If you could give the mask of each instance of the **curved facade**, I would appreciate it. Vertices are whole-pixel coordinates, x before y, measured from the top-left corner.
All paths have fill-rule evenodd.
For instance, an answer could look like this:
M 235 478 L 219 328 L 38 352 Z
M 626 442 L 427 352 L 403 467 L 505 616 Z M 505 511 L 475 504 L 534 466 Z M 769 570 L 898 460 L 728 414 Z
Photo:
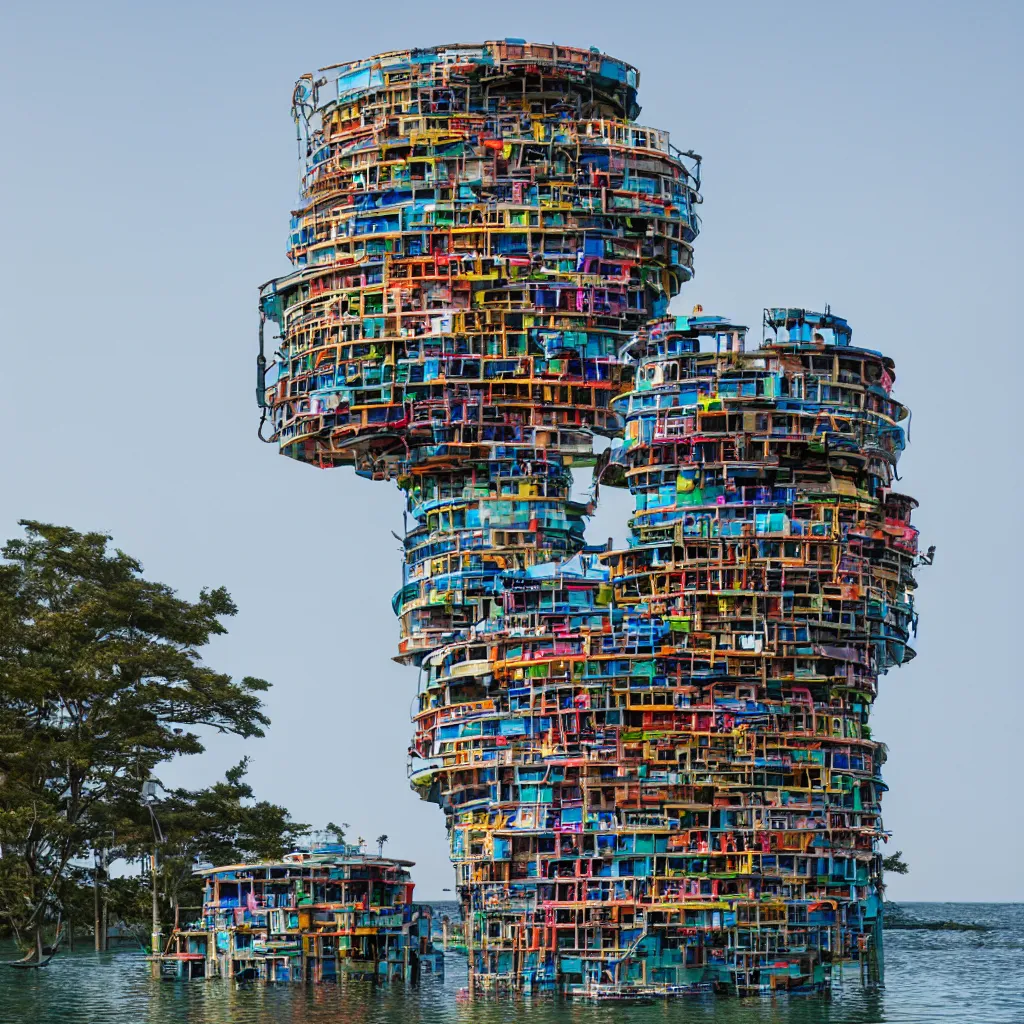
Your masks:
M 637 71 L 624 63 L 592 51 L 508 42 L 387 53 L 299 80 L 293 107 L 305 156 L 302 205 L 293 216 L 288 254 L 297 270 L 261 290 L 261 307 L 283 330 L 281 357 L 271 368 L 269 399 L 274 436 L 286 455 L 321 466 L 352 464 L 371 476 L 394 476 L 420 461 L 480 453 L 490 460 L 497 446 L 546 449 L 552 457 L 591 456 L 592 432 L 613 433 L 607 402 L 620 388 L 616 352 L 638 326 L 661 313 L 691 273 L 692 243 L 698 231 L 697 161 L 671 147 L 666 133 L 635 124 Z
M 402 625 L 398 659 L 419 667 L 420 691 L 410 763 L 412 786 L 446 812 L 475 988 L 682 992 L 715 985 L 738 992 L 826 986 L 831 962 L 843 953 L 864 956 L 877 936 L 879 748 L 865 725 L 878 673 L 907 654 L 913 503 L 888 491 L 904 410 L 889 397 L 891 362 L 852 345 L 845 321 L 795 310 L 771 310 L 765 322 L 786 336 L 747 354 L 745 331 L 715 318 L 668 318 L 668 303 L 691 274 L 700 158 L 673 148 L 665 133 L 636 124 L 636 69 L 594 51 L 508 41 L 384 54 L 299 80 L 293 101 L 306 170 L 288 252 L 297 269 L 261 289 L 261 315 L 279 325 L 280 348 L 257 392 L 283 454 L 323 467 L 351 464 L 361 475 L 398 481 L 408 503 L 405 575 L 393 605 Z M 572 466 L 594 464 L 594 434 L 614 440 L 596 468 L 601 485 L 628 485 L 638 502 L 627 551 L 587 548 L 583 533 L 589 503 L 572 499 Z
M 880 858 L 883 745 L 873 739 L 868 721 L 880 674 L 910 658 L 917 532 L 909 523 L 914 500 L 891 489 L 908 411 L 891 396 L 894 364 L 875 350 L 855 347 L 846 320 L 799 309 L 766 309 L 761 347 L 746 351 L 746 328 L 714 316 L 671 317 L 649 323 L 625 353 L 636 366 L 634 389 L 612 404 L 625 415 L 625 435 L 604 475 L 628 486 L 635 500 L 629 549 L 606 556 L 613 603 L 626 624 L 605 706 L 622 708 L 616 777 L 637 782 L 615 787 L 616 832 L 625 806 L 637 809 L 633 848 L 644 852 L 634 889 L 646 927 L 647 964 L 663 984 L 695 979 L 695 966 L 727 990 L 742 994 L 782 988 L 827 987 L 835 961 L 859 958 L 867 978 L 878 976 L 881 950 Z

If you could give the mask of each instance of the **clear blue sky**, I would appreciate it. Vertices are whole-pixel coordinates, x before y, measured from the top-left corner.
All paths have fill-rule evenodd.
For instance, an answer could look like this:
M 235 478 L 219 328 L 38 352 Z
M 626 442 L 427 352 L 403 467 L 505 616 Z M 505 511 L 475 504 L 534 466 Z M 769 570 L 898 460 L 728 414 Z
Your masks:
M 393 48 L 514 36 L 603 48 L 641 68 L 641 122 L 670 130 L 675 144 L 704 154 L 704 230 L 696 245 L 696 278 L 677 303 L 758 322 L 763 305 L 831 305 L 854 325 L 855 341 L 896 358 L 898 396 L 915 410 L 902 487 L 919 498 L 922 541 L 939 547 L 936 565 L 921 572 L 919 658 L 882 680 L 873 728 L 890 747 L 884 817 L 913 870 L 889 890 L 897 899 L 1024 899 L 1020 782 L 1024 722 L 1013 597 L 1022 584 L 1021 463 L 1013 422 L 1018 396 L 1014 294 L 1019 294 L 1022 3 L 580 3 L 320 5 L 249 3 L 29 3 L 9 0 L 0 16 L 3 140 L 0 150 L 4 354 L 0 406 L 0 538 L 14 534 L 20 516 L 109 531 L 152 575 L 193 597 L 202 585 L 226 584 L 242 610 L 209 658 L 220 669 L 271 679 L 269 738 L 247 743 L 215 738 L 205 758 L 169 773 L 168 780 L 195 783 L 250 753 L 259 794 L 288 804 L 301 821 L 347 821 L 367 839 L 386 831 L 392 852 L 415 859 L 421 897 L 452 885 L 441 813 L 406 788 L 405 757 L 416 674 L 389 661 L 398 631 L 388 601 L 398 582 L 402 501 L 392 488 L 289 462 L 255 439 L 256 285 L 284 270 L 285 231 L 297 184 L 296 147 L 288 110 L 294 78 L 317 67 Z M 592 537 L 621 536 L 628 503 L 606 490 Z

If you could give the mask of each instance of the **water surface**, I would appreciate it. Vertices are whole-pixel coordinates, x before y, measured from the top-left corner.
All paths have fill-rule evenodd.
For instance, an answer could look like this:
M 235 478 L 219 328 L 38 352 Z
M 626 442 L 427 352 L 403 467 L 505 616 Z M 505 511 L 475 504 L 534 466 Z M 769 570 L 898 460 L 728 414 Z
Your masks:
M 46 970 L 0 972 L 0 1024 L 373 1024 L 660 1024 L 664 1022 L 711 1024 L 884 1024 L 1024 1024 L 1024 904 L 904 904 L 905 909 L 920 919 L 944 919 L 992 925 L 989 932 L 886 931 L 886 988 L 867 992 L 857 985 L 856 967 L 846 969 L 845 981 L 829 1003 L 819 998 L 735 999 L 693 998 L 642 1006 L 597 1006 L 541 1000 L 466 1000 L 459 992 L 467 982 L 463 955 L 449 954 L 446 980 L 428 979 L 417 989 L 395 986 L 375 989 L 367 983 L 313 986 L 242 986 L 225 980 L 182 982 L 153 980 L 140 952 L 61 954 Z

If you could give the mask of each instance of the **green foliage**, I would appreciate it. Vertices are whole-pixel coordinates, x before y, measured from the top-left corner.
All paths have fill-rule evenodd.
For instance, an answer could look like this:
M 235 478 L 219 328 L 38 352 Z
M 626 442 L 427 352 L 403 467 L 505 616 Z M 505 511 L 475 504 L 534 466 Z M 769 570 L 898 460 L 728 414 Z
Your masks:
M 349 824 L 343 822 L 340 826 L 332 822 L 328 822 L 324 830 L 333 841 L 339 844 L 344 844 L 346 840 L 347 829 L 349 828 Z
M 151 891 L 144 878 L 137 876 L 111 877 L 104 887 L 104 894 L 108 903 L 109 919 L 111 923 L 122 922 L 138 925 L 138 930 L 141 936 L 148 930 L 147 924 L 151 921 Z M 83 894 L 91 898 L 91 894 L 83 890 Z
M 249 760 L 245 759 L 226 773 L 225 779 L 208 788 L 193 791 L 182 789 L 172 790 L 159 806 L 159 818 L 166 840 L 160 852 L 165 883 L 163 889 L 170 900 L 198 907 L 201 884 L 191 873 L 197 862 L 207 862 L 219 865 L 237 863 L 254 859 L 278 859 L 294 848 L 309 826 L 292 821 L 286 808 L 266 801 L 256 801 L 250 785 L 244 780 Z
M 909 866 L 902 858 L 902 851 L 898 850 L 890 856 L 883 858 L 882 865 L 883 872 L 894 873 L 904 875 L 909 873 Z
M 256 801 L 251 787 L 245 780 L 249 759 L 245 758 L 226 773 L 225 779 L 208 788 L 193 791 L 181 789 L 171 791 L 159 808 L 160 822 L 170 845 L 184 855 L 218 864 L 233 863 L 248 859 L 277 859 L 293 848 L 300 836 L 308 830 L 308 825 L 292 822 L 286 808 L 264 801 Z
M 42 919 L 60 906 L 62 884 L 73 861 L 97 846 L 109 849 L 140 843 L 150 825 L 138 799 L 142 783 L 171 757 L 203 751 L 199 728 L 248 737 L 261 736 L 268 722 L 259 696 L 270 684 L 249 676 L 238 681 L 203 664 L 199 651 L 211 638 L 227 632 L 221 620 L 237 613 L 226 589 L 203 590 L 195 603 L 179 598 L 170 587 L 144 579 L 140 563 L 119 550 L 108 550 L 109 536 L 23 520 L 27 537 L 8 541 L 1 552 L 6 562 L 0 564 L 0 840 L 4 853 L 0 869 L 0 918 L 16 929 L 38 930 Z M 268 843 L 281 809 L 267 806 L 248 815 L 246 841 L 253 847 Z

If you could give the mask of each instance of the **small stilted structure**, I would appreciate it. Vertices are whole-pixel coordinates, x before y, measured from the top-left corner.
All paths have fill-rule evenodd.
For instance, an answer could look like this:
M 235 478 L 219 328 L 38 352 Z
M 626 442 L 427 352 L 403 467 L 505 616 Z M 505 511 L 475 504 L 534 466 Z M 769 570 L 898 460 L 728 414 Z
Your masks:
M 279 860 L 196 869 L 206 882 L 201 920 L 173 931 L 165 951 L 157 958 L 163 975 L 179 978 L 220 977 L 271 982 L 324 981 L 347 977 L 373 981 L 402 980 L 417 981 L 421 975 L 443 973 L 442 953 L 433 949 L 431 907 L 413 903 L 412 862 L 364 854 L 361 847 L 336 844 L 318 844 Z

